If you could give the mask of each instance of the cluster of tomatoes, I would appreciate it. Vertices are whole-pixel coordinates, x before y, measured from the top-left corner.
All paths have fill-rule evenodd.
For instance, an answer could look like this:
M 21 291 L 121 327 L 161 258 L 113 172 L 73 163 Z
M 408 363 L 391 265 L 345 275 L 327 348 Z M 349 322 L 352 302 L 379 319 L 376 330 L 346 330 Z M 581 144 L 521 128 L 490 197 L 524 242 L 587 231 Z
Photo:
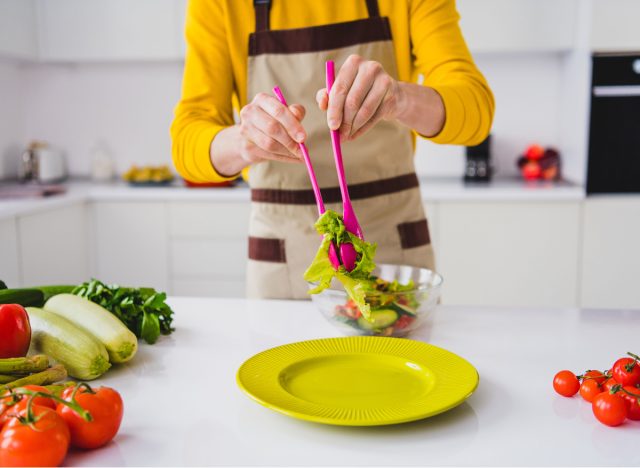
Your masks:
M 123 402 L 119 392 L 107 387 L 92 388 L 83 383 L 75 384 L 66 387 L 58 397 L 47 388 L 35 385 L 27 385 L 4 393 L 0 398 L 0 467 L 29 466 L 59 466 L 63 461 L 69 448 L 93 449 L 105 445 L 114 438 L 119 429 L 123 414 Z
M 632 353 L 627 353 L 629 357 L 622 357 L 615 362 L 611 369 L 604 372 L 595 370 L 590 370 L 579 376 L 568 370 L 559 371 L 554 377 L 553 386 L 556 392 L 565 397 L 573 397 L 578 391 L 584 399 L 592 404 L 592 409 L 595 416 L 601 423 L 610 426 L 617 426 L 623 423 L 627 418 L 633 420 L 640 420 L 640 357 Z

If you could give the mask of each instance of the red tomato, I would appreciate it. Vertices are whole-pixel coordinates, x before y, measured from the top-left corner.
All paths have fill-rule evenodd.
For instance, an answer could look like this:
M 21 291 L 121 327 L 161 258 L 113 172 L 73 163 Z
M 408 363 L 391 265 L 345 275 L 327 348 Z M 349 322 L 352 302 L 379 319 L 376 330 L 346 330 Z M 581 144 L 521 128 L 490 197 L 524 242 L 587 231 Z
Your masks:
M 602 392 L 602 388 L 598 384 L 596 380 L 590 379 L 585 379 L 580 386 L 580 394 L 585 401 L 592 402 L 595 397 Z
M 68 449 L 70 438 L 69 430 L 63 419 L 54 411 L 49 408 L 39 406 L 35 406 L 32 411 L 38 419 L 30 425 L 20 422 L 17 417 L 13 417 L 5 424 L 0 432 L 0 466 L 6 467 L 29 466 L 59 466 L 63 461 Z M 27 414 L 26 410 L 22 410 L 19 415 L 25 418 Z
M 536 160 L 540 159 L 544 155 L 545 151 L 543 147 L 539 145 L 535 144 L 534 144 L 532 145 L 531 145 L 526 149 L 525 154 L 526 158 L 532 160 Z
M 617 360 L 614 364 L 612 370 L 613 377 L 616 381 L 624 386 L 627 385 L 634 386 L 640 383 L 640 363 L 635 359 L 629 357 L 625 357 Z
M 416 318 L 409 315 L 403 315 L 397 319 L 393 326 L 397 329 L 404 329 L 411 325 L 414 321 L 415 319 Z
M 72 446 L 87 449 L 97 448 L 106 444 L 114 438 L 118 431 L 123 417 L 123 402 L 119 393 L 112 388 L 104 387 L 94 388 L 94 394 L 90 393 L 83 387 L 76 392 L 75 399 L 79 405 L 90 413 L 93 421 L 87 422 L 74 410 L 62 404 L 58 405 L 57 412 L 66 422 L 70 430 Z M 70 387 L 63 391 L 62 398 L 70 402 L 75 387 Z
M 35 392 L 51 393 L 44 387 L 36 385 L 26 385 L 26 386 L 15 389 L 13 394 L 6 392 L 4 397 L 0 399 L 0 427 L 11 418 L 15 415 L 19 414 L 19 412 L 27 408 L 28 403 L 31 396 L 26 394 L 20 394 L 21 389 L 26 389 Z M 39 396 L 34 398 L 32 406 L 43 406 L 55 410 L 57 405 L 53 399 Z
M 535 161 L 528 161 L 522 168 L 522 173 L 523 177 L 527 180 L 535 180 L 541 178 L 542 171 L 540 165 Z
M 557 373 L 554 377 L 553 382 L 553 386 L 556 392 L 563 396 L 567 397 L 571 397 L 577 393 L 580 388 L 580 384 L 575 374 L 568 370 L 564 370 Z
M 627 416 L 628 412 L 628 404 L 624 397 L 618 394 L 612 394 L 608 392 L 602 392 L 594 398 L 592 405 L 593 412 L 597 419 L 602 423 L 609 426 L 617 426 L 623 423 Z
M 627 417 L 632 420 L 640 420 L 640 389 L 630 386 L 626 386 L 622 388 L 627 392 L 632 393 L 633 395 L 623 392 L 621 394 L 627 402 L 629 407 L 629 411 Z
M 31 336 L 31 329 L 28 316 L 26 311 L 21 305 L 15 304 L 0 304 L 0 359 L 4 358 L 21 357 L 26 355 L 29 347 Z
M 588 370 L 583 376 L 584 380 L 590 379 L 594 380 L 599 384 L 597 385 L 601 385 L 607 380 L 607 376 L 602 372 L 597 370 Z
M 602 386 L 604 392 L 605 391 L 607 392 L 611 391 L 612 387 L 620 384 L 613 378 L 608 378 Z

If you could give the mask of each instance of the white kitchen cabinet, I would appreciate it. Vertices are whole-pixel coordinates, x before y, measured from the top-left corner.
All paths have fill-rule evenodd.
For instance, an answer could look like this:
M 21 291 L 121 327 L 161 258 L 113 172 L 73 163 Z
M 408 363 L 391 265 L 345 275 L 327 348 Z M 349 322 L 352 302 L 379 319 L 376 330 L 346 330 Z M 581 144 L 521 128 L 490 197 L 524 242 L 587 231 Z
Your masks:
M 187 295 L 229 297 L 243 297 L 245 292 L 245 277 L 247 261 L 247 239 L 250 205 L 245 202 L 173 202 L 168 205 L 169 218 L 170 254 L 171 271 L 170 276 L 172 293 L 178 295 Z
M 180 58 L 183 54 L 178 38 L 183 25 L 179 16 L 176 0 L 40 0 L 38 4 L 39 12 L 39 39 L 40 59 L 44 61 L 72 61 L 167 60 Z
M 591 48 L 596 51 L 640 51 L 640 2 L 636 0 L 592 0 Z
M 599 196 L 587 198 L 584 205 L 584 235 L 582 247 L 582 268 L 581 307 L 640 308 L 640 289 L 639 285 L 640 273 L 640 196 Z
M 18 250 L 18 240 L 16 222 L 13 218 L 0 220 L 0 280 L 4 281 L 9 288 L 22 286 Z
M 577 302 L 580 228 L 580 202 L 535 202 L 485 203 L 443 202 L 438 204 L 436 253 L 439 271 L 444 277 L 442 302 L 446 304 L 461 304 L 523 306 L 575 306 Z
M 0 56 L 4 56 L 16 58 L 32 60 L 37 57 L 36 7 L 35 0 L 0 0 Z
M 22 286 L 28 286 L 54 284 L 75 284 L 86 281 L 89 272 L 88 259 L 88 251 L 87 208 L 85 202 L 54 209 L 43 212 L 38 212 L 18 217 L 19 256 L 22 269 Z
M 461 18 L 461 27 L 466 40 L 473 52 L 542 52 L 567 51 L 573 48 L 575 43 L 576 17 L 579 0 L 458 0 L 457 5 Z
M 137 287 L 150 287 L 166 291 L 169 283 L 168 256 L 168 244 L 166 204 L 158 202 L 105 202 L 93 203 L 94 248 L 95 252 L 94 269 L 96 277 L 105 282 Z

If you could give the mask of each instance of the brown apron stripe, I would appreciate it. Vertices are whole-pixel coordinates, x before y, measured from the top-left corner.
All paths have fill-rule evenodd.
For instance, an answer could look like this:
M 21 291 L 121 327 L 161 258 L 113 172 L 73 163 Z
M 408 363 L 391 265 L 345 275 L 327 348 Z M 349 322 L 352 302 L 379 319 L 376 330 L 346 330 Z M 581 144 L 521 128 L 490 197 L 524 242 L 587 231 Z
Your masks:
M 270 29 L 270 14 L 271 0 L 254 0 L 255 20 L 255 31 L 265 31 Z
M 412 173 L 391 178 L 375 181 L 349 185 L 349 193 L 351 200 L 360 200 L 394 193 L 419 187 L 419 182 L 416 174 Z M 309 189 L 296 190 L 278 189 L 251 189 L 251 198 L 252 202 L 297 205 L 315 205 L 315 200 L 313 190 Z M 328 188 L 321 188 L 322 197 L 325 204 L 338 203 L 342 201 L 341 193 L 339 187 L 332 187 Z
M 379 11 L 378 2 L 377 0 L 366 0 L 366 4 L 369 16 L 372 17 L 379 17 L 380 15 Z
M 249 259 L 253 260 L 278 263 L 286 263 L 285 242 L 283 239 L 266 238 L 250 236 L 248 240 L 248 255 Z
M 374 17 L 361 20 L 304 28 L 263 31 L 259 30 L 249 36 L 249 55 L 253 56 L 270 53 L 286 54 L 323 51 L 342 48 L 377 41 L 392 40 L 388 17 Z
M 403 223 L 397 226 L 399 232 L 402 248 L 406 249 L 418 247 L 430 244 L 430 236 L 426 218 L 418 221 Z

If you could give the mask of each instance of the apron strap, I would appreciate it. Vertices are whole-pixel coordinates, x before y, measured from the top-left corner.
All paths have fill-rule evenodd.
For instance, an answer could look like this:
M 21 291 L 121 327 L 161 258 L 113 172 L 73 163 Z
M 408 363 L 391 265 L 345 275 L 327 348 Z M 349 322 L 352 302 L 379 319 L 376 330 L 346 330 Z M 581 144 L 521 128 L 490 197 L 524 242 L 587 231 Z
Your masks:
M 378 2 L 377 0 L 366 0 L 366 4 L 369 16 L 370 17 L 379 17 L 380 15 L 379 11 Z
M 269 16 L 272 0 L 254 0 L 255 24 L 255 31 L 266 31 L 270 29 L 270 21 Z M 366 0 L 366 4 L 369 17 L 379 17 L 380 15 L 379 11 L 378 0 Z
M 268 31 L 270 28 L 270 23 L 269 16 L 271 5 L 271 0 L 254 0 L 255 22 L 255 31 Z

